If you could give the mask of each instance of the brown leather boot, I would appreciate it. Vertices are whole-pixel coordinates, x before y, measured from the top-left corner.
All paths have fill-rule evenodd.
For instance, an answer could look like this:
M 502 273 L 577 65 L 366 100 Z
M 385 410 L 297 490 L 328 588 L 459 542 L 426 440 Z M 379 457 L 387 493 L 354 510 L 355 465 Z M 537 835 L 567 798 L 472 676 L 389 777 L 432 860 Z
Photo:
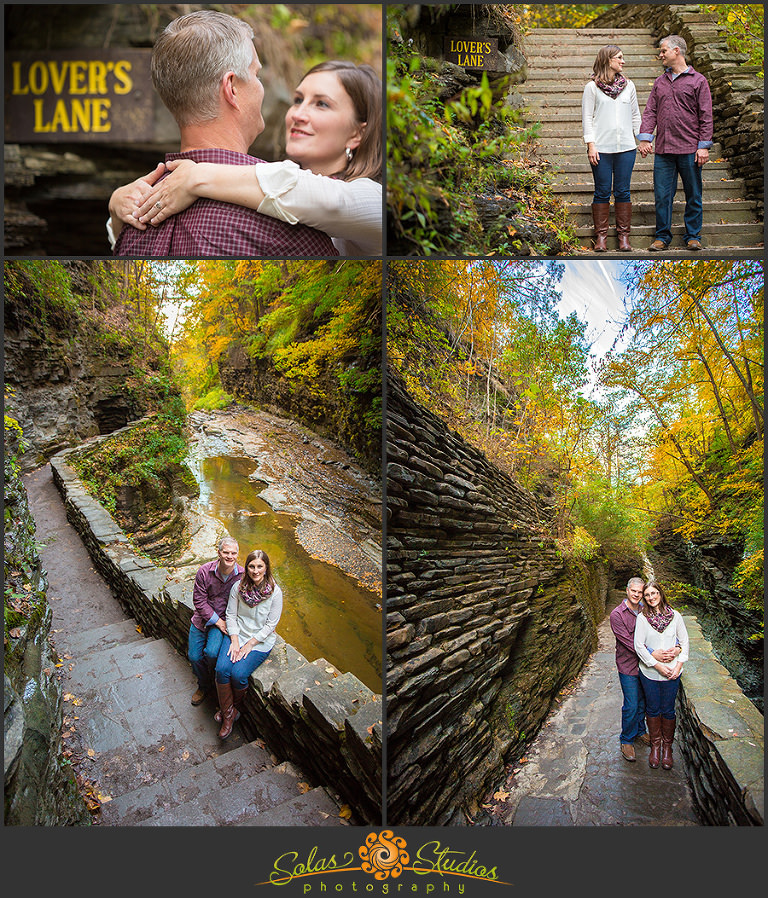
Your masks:
M 228 738 L 231 734 L 235 719 L 235 713 L 231 683 L 222 684 L 217 682 L 216 684 L 221 712 L 221 727 L 218 734 L 220 739 L 224 740 Z
M 673 765 L 673 755 L 672 753 L 676 722 L 675 718 L 671 719 L 661 718 L 661 734 L 662 744 L 661 765 L 663 769 L 668 770 L 672 769 Z
M 633 251 L 629 239 L 631 224 L 632 206 L 631 202 L 621 202 L 614 205 L 616 224 L 616 232 L 618 240 L 618 250 L 625 252 Z
M 595 239 L 593 248 L 595 252 L 605 252 L 607 249 L 607 237 L 610 213 L 610 204 L 606 203 L 593 203 L 591 207 L 595 232 Z
M 233 689 L 233 703 L 235 710 L 234 722 L 237 722 L 241 715 L 242 706 L 244 698 L 247 692 L 247 688 L 243 689 Z M 219 708 L 214 715 L 215 722 L 221 724 L 222 720 L 221 711 Z
M 660 761 L 660 755 L 662 740 L 662 730 L 661 732 L 662 721 L 660 716 L 654 717 L 647 716 L 646 720 L 651 746 L 648 761 L 651 768 L 658 768 Z

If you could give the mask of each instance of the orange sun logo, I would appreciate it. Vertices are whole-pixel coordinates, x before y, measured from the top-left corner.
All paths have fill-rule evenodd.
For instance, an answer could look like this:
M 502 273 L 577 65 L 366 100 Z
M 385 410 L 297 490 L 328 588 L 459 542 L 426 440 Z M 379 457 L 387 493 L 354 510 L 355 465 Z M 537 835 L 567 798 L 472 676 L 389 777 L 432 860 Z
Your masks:
M 377 880 L 386 880 L 390 875 L 394 878 L 400 875 L 410 859 L 406 850 L 406 841 L 400 837 L 395 837 L 392 831 L 384 830 L 378 835 L 372 832 L 367 836 L 365 845 L 360 847 L 359 852 L 362 862 L 362 870 L 367 873 L 373 873 Z

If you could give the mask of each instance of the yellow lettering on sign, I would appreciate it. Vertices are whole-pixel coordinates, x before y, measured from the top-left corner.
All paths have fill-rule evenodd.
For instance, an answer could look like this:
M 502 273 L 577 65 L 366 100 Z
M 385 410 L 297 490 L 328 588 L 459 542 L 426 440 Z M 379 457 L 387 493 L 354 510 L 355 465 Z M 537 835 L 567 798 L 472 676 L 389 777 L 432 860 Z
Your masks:
M 120 83 L 115 85 L 114 89 L 116 94 L 121 95 L 129 93 L 133 86 L 133 82 L 128 73 L 132 69 L 132 64 L 126 60 L 120 60 L 115 64 L 114 71 L 115 77 Z
M 37 61 L 30 66 L 28 78 L 30 88 L 33 94 L 42 94 L 46 92 L 49 82 L 48 71 L 44 63 Z
M 64 99 L 57 100 L 50 122 L 44 120 L 43 99 L 34 99 L 34 133 L 60 132 L 65 133 L 81 132 L 104 133 L 111 131 L 111 123 L 109 119 L 109 111 L 111 107 L 111 101 L 106 98 L 89 98 L 84 100 L 72 99 L 70 109 Z
M 73 95 L 81 95 L 87 93 L 86 81 L 87 65 L 86 61 L 73 61 L 69 63 L 70 74 L 69 85 L 69 92 Z
M 12 63 L 12 78 L 13 86 L 12 93 L 15 95 L 26 95 L 29 90 L 28 84 L 24 84 L 23 90 L 21 86 L 21 63 L 17 61 Z
M 107 94 L 107 89 L 106 79 L 107 73 L 107 67 L 105 63 L 101 61 L 92 61 L 89 65 L 89 94 Z

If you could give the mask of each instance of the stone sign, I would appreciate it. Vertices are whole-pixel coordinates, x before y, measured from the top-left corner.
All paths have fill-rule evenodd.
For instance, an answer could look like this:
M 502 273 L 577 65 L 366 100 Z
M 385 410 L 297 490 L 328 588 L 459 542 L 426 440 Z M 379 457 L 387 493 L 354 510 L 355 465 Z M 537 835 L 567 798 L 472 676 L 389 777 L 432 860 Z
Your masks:
M 105 50 L 81 49 L 63 51 L 7 52 L 5 58 L 5 141 L 18 143 L 57 142 L 137 142 L 150 140 L 153 136 L 154 104 L 150 70 L 151 50 L 110 48 Z
M 468 69 L 489 70 L 498 70 L 498 38 L 485 38 L 481 40 L 445 36 L 443 50 L 445 60 Z

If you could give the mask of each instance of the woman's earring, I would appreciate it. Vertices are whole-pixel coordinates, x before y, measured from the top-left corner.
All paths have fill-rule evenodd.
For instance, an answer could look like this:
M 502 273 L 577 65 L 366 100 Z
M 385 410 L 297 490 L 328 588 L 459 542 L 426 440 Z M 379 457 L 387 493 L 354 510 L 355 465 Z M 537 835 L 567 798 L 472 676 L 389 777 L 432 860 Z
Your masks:
M 345 154 L 348 162 L 351 162 L 353 158 L 353 152 L 350 147 L 345 147 Z

